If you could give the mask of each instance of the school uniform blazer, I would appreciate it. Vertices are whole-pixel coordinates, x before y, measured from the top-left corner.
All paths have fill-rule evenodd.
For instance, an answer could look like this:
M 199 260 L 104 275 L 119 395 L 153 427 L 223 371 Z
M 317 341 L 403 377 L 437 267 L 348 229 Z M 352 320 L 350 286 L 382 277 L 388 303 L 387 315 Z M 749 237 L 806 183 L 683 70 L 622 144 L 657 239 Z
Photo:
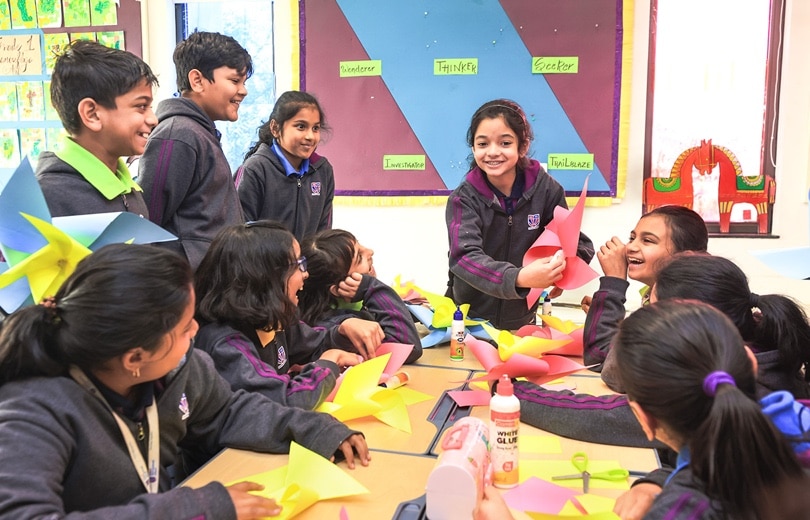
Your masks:
M 451 275 L 450 295 L 457 304 L 470 303 L 470 317 L 487 319 L 498 329 L 517 329 L 536 320 L 537 303 L 528 309 L 525 299 L 529 292 L 528 288 L 516 288 L 515 284 L 524 255 L 552 219 L 555 207 L 567 208 L 564 191 L 561 185 L 543 170 L 538 161 L 532 160 L 524 172 L 526 189 L 516 204 L 512 215 L 508 215 L 495 194 L 486 182 L 484 173 L 477 167 L 468 172 L 464 181 L 449 197 L 445 214 L 449 240 L 449 268 Z M 577 255 L 587 262 L 591 261 L 595 250 L 590 239 L 581 232 Z
M 139 179 L 149 211 L 150 220 L 177 236 L 179 240 L 160 244 L 184 255 L 195 271 L 213 239 L 222 228 L 244 221 L 229 164 L 222 150 L 218 132 L 213 122 L 197 104 L 187 98 L 170 98 L 159 103 L 156 113 L 159 122 L 150 135 L 139 163 Z
M 309 167 L 303 176 L 287 176 L 283 164 L 269 145 L 262 143 L 254 154 L 247 159 L 237 171 L 236 178 L 238 194 L 245 217 L 249 221 L 266 219 L 279 221 L 285 224 L 299 242 L 306 236 L 324 229 L 330 229 L 332 225 L 332 212 L 335 184 L 332 166 L 326 158 L 315 153 L 311 154 Z
M 217 370 L 230 384 L 233 391 L 241 389 L 262 394 L 282 404 L 310 410 L 317 408 L 335 387 L 336 379 L 340 374 L 340 368 L 332 361 L 317 359 L 304 365 L 296 375 L 287 374 L 290 367 L 288 350 L 303 347 L 303 345 L 290 345 L 285 334 L 281 332 L 267 346 L 263 346 L 255 333 L 244 333 L 226 324 L 211 323 L 202 326 L 195 337 L 195 347 L 205 351 L 212 357 Z M 316 341 L 315 336 L 322 339 L 325 334 L 312 332 L 310 341 Z M 305 336 L 301 341 L 308 341 Z
M 629 282 L 621 278 L 609 276 L 602 276 L 599 280 L 600 286 L 593 296 L 586 318 L 583 333 L 583 361 L 586 366 L 597 365 L 590 370 L 601 372 L 613 339 L 617 332 L 620 324 L 626 316 L 627 311 L 625 307 L 626 297 L 626 292 L 629 287 Z
M 104 404 L 69 377 L 36 377 L 4 384 L 0 388 L 0 517 L 9 519 L 51 517 L 110 519 L 178 518 L 235 519 L 235 509 L 222 483 L 212 483 L 198 489 L 171 488 L 170 468 L 178 463 L 179 448 L 205 452 L 211 456 L 226 446 L 264 452 L 287 453 L 292 440 L 326 457 L 334 455 L 341 442 L 355 433 L 329 415 L 284 406 L 257 393 L 230 390 L 228 383 L 217 374 L 207 353 L 191 349 L 181 367 L 165 378 L 165 388 L 156 395 L 160 428 L 160 455 L 159 494 L 147 494 L 133 466 L 118 426 Z M 125 423 L 137 438 L 136 425 L 124 417 Z
M 136 189 L 112 199 L 108 199 L 91 184 L 75 169 L 52 152 L 46 151 L 40 154 L 37 164 L 36 176 L 52 217 L 92 214 L 114 212 L 129 212 L 144 217 L 148 217 L 149 213 L 142 193 Z

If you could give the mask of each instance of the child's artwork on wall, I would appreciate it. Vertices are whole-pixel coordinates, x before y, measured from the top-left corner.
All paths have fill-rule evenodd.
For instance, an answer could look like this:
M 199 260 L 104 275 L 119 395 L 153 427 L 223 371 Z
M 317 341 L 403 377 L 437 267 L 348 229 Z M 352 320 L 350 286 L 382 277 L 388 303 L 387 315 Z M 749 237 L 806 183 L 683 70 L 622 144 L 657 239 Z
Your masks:
M 0 158 L 0 176 L 19 164 L 22 157 L 28 156 L 34 163 L 43 149 L 55 150 L 63 133 L 61 122 L 51 103 L 50 92 L 50 79 L 56 59 L 73 39 L 93 40 L 112 48 L 127 50 L 141 56 L 140 0 L 11 0 L 0 0 L 0 100 L 0 144 L 2 151 Z
M 632 2 L 620 0 L 499 0 L 394 1 L 381 3 L 374 0 L 302 0 L 301 5 L 301 89 L 317 95 L 334 129 L 331 136 L 320 148 L 335 168 L 337 195 L 445 195 L 459 184 L 470 165 L 470 150 L 465 139 L 471 116 L 487 100 L 510 97 L 525 109 L 536 136 L 530 152 L 563 185 L 569 196 L 578 196 L 586 178 L 590 174 L 588 198 L 623 196 L 622 117 L 622 58 L 625 51 L 625 18 L 632 13 Z

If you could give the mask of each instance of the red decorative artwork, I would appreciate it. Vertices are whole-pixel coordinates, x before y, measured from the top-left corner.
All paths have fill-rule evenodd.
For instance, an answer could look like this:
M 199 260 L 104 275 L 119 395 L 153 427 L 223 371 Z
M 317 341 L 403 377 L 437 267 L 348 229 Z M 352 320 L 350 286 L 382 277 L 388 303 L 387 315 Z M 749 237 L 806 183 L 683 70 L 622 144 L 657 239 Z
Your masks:
M 652 177 L 644 180 L 643 201 L 645 213 L 661 205 L 678 205 L 693 208 L 694 200 L 693 175 L 706 176 L 711 175 L 718 169 L 717 205 L 719 210 L 719 227 L 721 233 L 729 233 L 732 207 L 739 203 L 747 203 L 753 206 L 757 214 L 757 233 L 766 235 L 769 231 L 769 213 L 774 202 L 776 185 L 774 179 L 769 175 L 759 174 L 752 176 L 744 175 L 739 161 L 732 151 L 724 147 L 715 145 L 709 140 L 700 140 L 700 145 L 686 150 L 680 154 L 673 164 L 668 178 Z

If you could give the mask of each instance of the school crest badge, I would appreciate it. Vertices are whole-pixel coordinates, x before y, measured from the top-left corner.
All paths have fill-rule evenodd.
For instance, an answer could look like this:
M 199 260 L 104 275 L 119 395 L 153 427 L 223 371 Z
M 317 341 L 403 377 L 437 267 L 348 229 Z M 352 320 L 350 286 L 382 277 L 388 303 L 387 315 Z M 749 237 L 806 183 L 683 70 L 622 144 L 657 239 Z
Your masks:
M 282 345 L 277 345 L 277 369 L 281 369 L 287 362 L 287 355 L 286 348 Z
M 527 218 L 528 230 L 534 230 L 539 229 L 540 225 L 540 214 L 530 214 Z
M 311 182 L 310 185 L 311 191 L 311 195 L 315 196 L 319 196 L 321 195 L 322 187 L 322 183 L 320 182 Z
M 181 396 L 179 404 L 179 409 L 181 413 L 181 420 L 186 420 L 190 415 L 190 410 L 185 392 Z

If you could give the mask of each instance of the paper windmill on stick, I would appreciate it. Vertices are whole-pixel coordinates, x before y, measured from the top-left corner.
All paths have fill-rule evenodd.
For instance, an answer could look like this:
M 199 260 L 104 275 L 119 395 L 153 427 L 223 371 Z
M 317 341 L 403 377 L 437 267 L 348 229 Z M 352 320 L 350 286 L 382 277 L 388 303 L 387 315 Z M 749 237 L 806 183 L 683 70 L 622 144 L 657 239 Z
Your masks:
M 174 236 L 148 220 L 129 213 L 109 213 L 51 218 L 46 202 L 27 157 L 8 178 L 0 178 L 0 252 L 7 263 L 0 265 L 0 308 L 7 312 L 12 312 L 25 305 L 39 302 L 44 297 L 52 295 L 73 271 L 80 260 L 104 245 L 117 242 L 148 243 L 175 240 Z
M 421 339 L 422 348 L 427 348 L 450 341 L 453 314 L 456 309 L 456 305 L 451 298 L 423 290 L 411 282 L 401 285 L 398 276 L 393 287 L 402 298 L 412 315 L 429 330 L 429 334 Z M 467 334 L 484 339 L 491 339 L 482 326 L 486 321 L 467 318 L 470 304 L 463 304 L 459 306 L 465 317 L 465 326 Z M 428 302 L 429 308 L 419 303 L 409 303 L 414 302 Z
M 246 481 L 258 483 L 264 486 L 263 490 L 255 493 L 275 500 L 282 508 L 281 514 L 273 518 L 281 520 L 294 517 L 318 501 L 369 493 L 369 490 L 340 468 L 323 457 L 293 442 L 290 447 L 289 462 L 286 466 L 247 477 L 231 484 Z
M 525 266 L 536 260 L 553 256 L 557 251 L 562 250 L 566 263 L 562 278 L 554 284 L 561 289 L 574 289 L 580 287 L 598 276 L 597 272 L 592 269 L 586 262 L 577 256 L 580 231 L 588 183 L 587 178 L 578 201 L 574 208 L 570 210 L 557 206 L 554 211 L 554 217 L 534 243 L 523 256 L 523 265 Z M 527 304 L 530 309 L 542 294 L 543 288 L 532 288 L 527 297 Z

